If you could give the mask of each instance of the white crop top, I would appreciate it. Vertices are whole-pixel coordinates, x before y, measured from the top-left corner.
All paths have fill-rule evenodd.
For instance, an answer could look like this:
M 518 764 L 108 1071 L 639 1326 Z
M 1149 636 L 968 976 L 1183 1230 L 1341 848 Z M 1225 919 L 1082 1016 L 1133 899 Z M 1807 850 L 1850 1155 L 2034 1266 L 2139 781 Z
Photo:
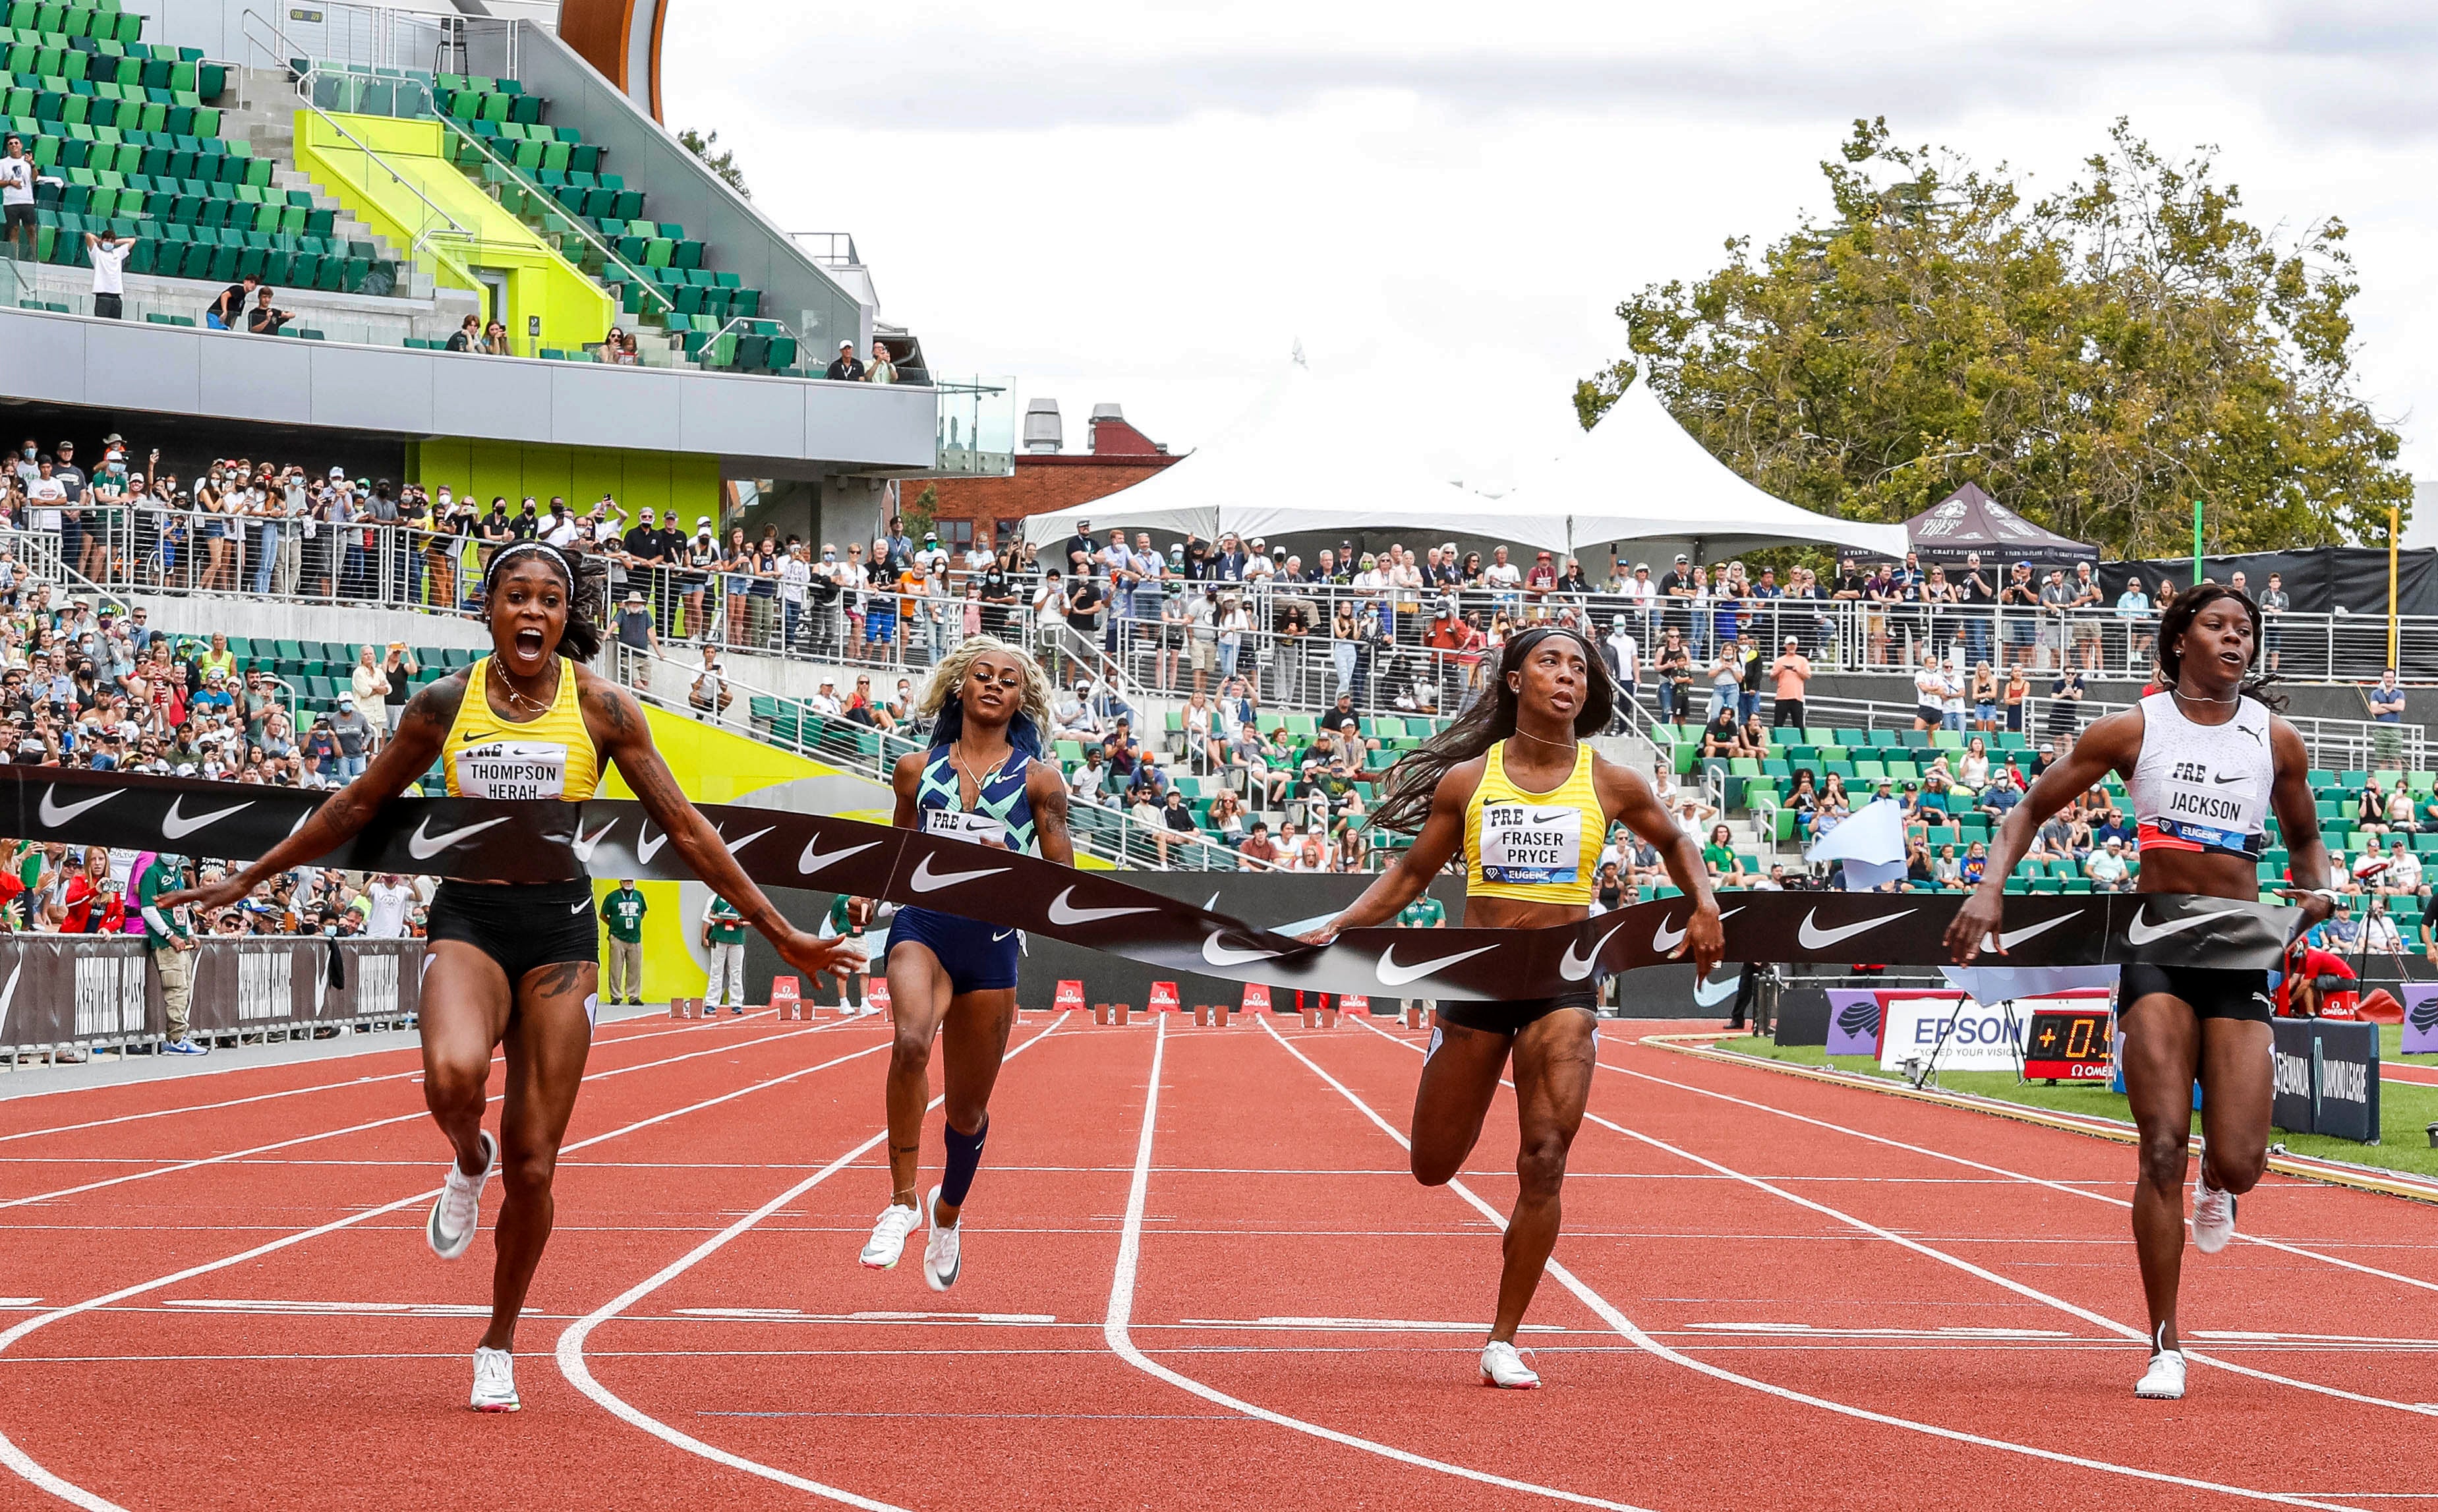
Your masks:
M 2171 692 L 2160 692 L 2140 700 L 2144 730 L 2141 752 L 2129 785 L 2138 822 L 2138 845 L 2144 851 L 2207 852 L 2255 858 L 2266 849 L 2266 826 L 2275 766 L 2270 744 L 2272 714 L 2253 697 L 2239 697 L 2232 720 L 2217 725 L 2199 724 L 2185 716 Z

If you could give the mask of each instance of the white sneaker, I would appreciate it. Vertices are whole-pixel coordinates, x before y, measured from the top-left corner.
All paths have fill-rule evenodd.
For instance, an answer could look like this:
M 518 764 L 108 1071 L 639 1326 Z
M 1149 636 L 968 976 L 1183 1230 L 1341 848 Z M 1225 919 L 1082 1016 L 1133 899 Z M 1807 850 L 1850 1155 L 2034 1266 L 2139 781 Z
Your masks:
M 946 1292 L 957 1282 L 962 1267 L 961 1241 L 962 1211 L 958 1223 L 943 1228 L 937 1222 L 935 1214 L 942 1188 L 935 1186 L 924 1202 L 922 1212 L 929 1229 L 923 1263 L 926 1281 L 935 1292 Z
M 444 1179 L 443 1190 L 434 1203 L 427 1221 L 427 1239 L 434 1254 L 447 1261 L 460 1257 L 468 1248 L 478 1227 L 480 1203 L 483 1190 L 498 1161 L 497 1142 L 487 1129 L 479 1134 L 485 1164 L 484 1172 L 476 1177 L 465 1174 L 452 1157 Z
M 469 1406 L 475 1411 L 488 1413 L 514 1413 L 521 1409 L 514 1380 L 513 1356 L 507 1351 L 479 1346 L 474 1355 L 474 1380 Z
M 870 1269 L 891 1269 L 898 1263 L 908 1237 L 923 1221 L 923 1214 L 915 1207 L 892 1204 L 878 1214 L 870 1239 L 860 1253 L 860 1263 Z
M 1503 1389 L 1535 1389 L 1541 1384 L 1539 1376 L 1525 1364 L 1511 1343 L 1493 1342 L 1486 1345 L 1480 1359 L 1480 1371 L 1483 1384 Z
M 2135 1396 L 2139 1398 L 2179 1400 L 2185 1394 L 2186 1360 L 2179 1350 L 2161 1350 L 2151 1356 L 2146 1370 L 2135 1387 Z
M 2235 1195 L 2209 1187 L 2204 1176 L 2198 1180 L 2192 1206 L 2191 1225 L 2195 1245 L 2203 1255 L 2214 1255 L 2223 1249 L 2235 1232 L 2236 1202 Z

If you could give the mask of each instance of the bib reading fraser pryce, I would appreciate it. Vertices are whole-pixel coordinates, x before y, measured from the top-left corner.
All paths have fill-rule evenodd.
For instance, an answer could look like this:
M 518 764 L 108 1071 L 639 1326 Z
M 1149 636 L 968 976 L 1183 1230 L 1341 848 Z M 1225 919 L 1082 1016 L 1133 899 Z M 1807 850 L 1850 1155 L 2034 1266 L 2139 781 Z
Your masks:
M 490 658 L 476 660 L 468 670 L 466 690 L 442 754 L 443 774 L 450 796 L 497 800 L 561 800 L 579 802 L 592 797 L 597 783 L 598 758 L 575 696 L 576 675 L 572 665 L 560 669 L 557 691 L 549 709 L 533 721 L 504 721 L 489 707 L 486 689 Z
M 1467 895 L 1569 905 L 1589 904 L 1607 823 L 1592 778 L 1594 759 L 1590 747 L 1579 745 L 1569 775 L 1552 791 L 1537 792 L 1522 788 L 1511 780 L 1504 764 L 1505 741 L 1491 747 L 1481 781 L 1466 808 Z

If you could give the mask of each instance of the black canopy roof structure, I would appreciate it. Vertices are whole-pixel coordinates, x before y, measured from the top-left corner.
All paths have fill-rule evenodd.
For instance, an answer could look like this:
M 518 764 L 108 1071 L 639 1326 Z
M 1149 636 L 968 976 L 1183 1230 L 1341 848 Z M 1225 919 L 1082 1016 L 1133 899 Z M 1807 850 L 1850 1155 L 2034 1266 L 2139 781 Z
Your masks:
M 2068 566 L 2086 561 L 2097 564 L 2098 548 L 2060 536 L 2026 519 L 1994 501 L 1978 486 L 1968 483 L 1905 525 L 1910 545 L 1925 565 L 1957 565 L 1970 553 L 1978 553 L 1988 568 L 2021 559 L 2040 566 Z

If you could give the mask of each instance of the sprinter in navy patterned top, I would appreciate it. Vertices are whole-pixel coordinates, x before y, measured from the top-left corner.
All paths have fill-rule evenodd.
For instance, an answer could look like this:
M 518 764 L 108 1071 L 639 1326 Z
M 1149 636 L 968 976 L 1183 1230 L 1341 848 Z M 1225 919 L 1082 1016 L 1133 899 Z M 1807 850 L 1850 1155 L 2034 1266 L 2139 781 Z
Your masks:
M 887 978 L 896 1030 L 887 1093 L 892 1195 L 859 1257 L 871 1269 L 893 1268 L 913 1227 L 928 1222 L 924 1274 L 932 1290 L 946 1291 L 962 1271 L 962 1212 L 986 1137 L 990 1096 L 1014 1022 L 1020 941 L 1016 933 L 929 907 L 900 907 L 891 926 Z M 1037 759 L 1049 719 L 1046 677 L 1031 657 L 988 636 L 968 637 L 928 678 L 914 712 L 934 721 L 928 750 L 901 757 L 894 767 L 895 824 L 970 842 L 975 850 L 956 862 L 928 856 L 910 878 L 910 887 L 952 904 L 961 889 L 987 888 L 1005 869 L 989 864 L 992 849 L 1022 851 L 1071 867 L 1064 784 L 1054 765 Z M 928 1064 L 935 1038 L 945 1045 L 945 1173 L 919 1208 L 916 1202 L 922 1128 L 930 1096 Z

